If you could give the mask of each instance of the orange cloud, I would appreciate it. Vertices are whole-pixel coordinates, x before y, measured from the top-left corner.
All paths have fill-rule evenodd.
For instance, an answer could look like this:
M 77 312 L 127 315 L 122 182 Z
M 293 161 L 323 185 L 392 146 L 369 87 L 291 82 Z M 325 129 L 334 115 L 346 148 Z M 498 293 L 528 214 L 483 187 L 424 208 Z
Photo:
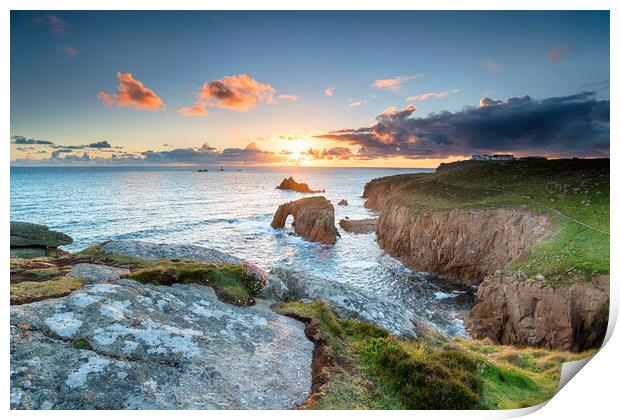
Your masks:
M 293 101 L 295 102 L 299 100 L 299 97 L 295 95 L 291 94 L 282 94 L 278 96 L 278 99 L 284 100 L 288 100 Z
M 132 73 L 123 73 L 117 72 L 115 76 L 119 79 L 120 83 L 115 94 L 111 94 L 102 91 L 98 94 L 98 98 L 107 106 L 116 105 L 120 107 L 130 107 L 141 110 L 156 110 L 164 107 L 164 103 L 160 97 L 152 90 L 144 86 L 142 82 L 133 78 Z
M 334 88 L 335 87 L 331 86 L 327 88 L 326 88 L 323 95 L 331 97 L 334 96 Z
M 386 89 L 397 90 L 405 83 L 410 80 L 414 80 L 419 78 L 423 76 L 421 73 L 416 75 L 406 76 L 397 76 L 393 78 L 385 79 L 379 79 L 374 81 L 371 85 L 371 87 L 381 89 L 388 88 Z
M 407 101 L 424 101 L 433 98 L 433 97 L 438 98 L 443 98 L 448 96 L 451 94 L 458 93 L 460 89 L 453 89 L 449 91 L 437 92 L 429 92 L 418 95 L 412 96 L 406 98 Z
M 177 109 L 177 112 L 183 115 L 188 117 L 193 116 L 204 116 L 208 115 L 208 112 L 203 106 L 197 105 L 189 107 L 184 107 Z
M 245 112 L 254 107 L 260 102 L 271 103 L 275 102 L 273 98 L 275 90 L 272 86 L 265 84 L 259 82 L 245 74 L 240 75 L 228 76 L 221 79 L 211 81 L 204 84 L 201 91 L 197 95 L 196 103 L 191 107 L 186 107 L 176 110 L 181 114 L 189 116 L 196 116 L 207 115 L 206 107 L 217 107 L 241 112 Z
M 562 59 L 566 52 L 566 46 L 564 45 L 555 45 L 550 48 L 550 49 L 548 53 L 548 56 L 550 60 L 556 62 Z
M 74 57 L 78 55 L 79 53 L 79 51 L 75 48 L 67 45 L 59 48 L 58 47 L 58 51 L 67 55 L 67 56 Z

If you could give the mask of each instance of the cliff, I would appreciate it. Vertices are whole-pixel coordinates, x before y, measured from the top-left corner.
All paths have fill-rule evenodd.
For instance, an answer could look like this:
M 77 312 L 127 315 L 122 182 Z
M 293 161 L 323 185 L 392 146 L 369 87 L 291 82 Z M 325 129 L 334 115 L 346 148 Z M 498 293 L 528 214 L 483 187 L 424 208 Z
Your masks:
M 494 162 L 463 162 L 443 165 L 433 174 L 402 175 L 374 180 L 367 184 L 364 191 L 368 207 L 381 212 L 376 230 L 378 243 L 390 254 L 413 269 L 444 275 L 471 285 L 480 285 L 476 304 L 470 315 L 469 329 L 476 338 L 488 337 L 503 344 L 532 345 L 576 351 L 600 345 L 605 334 L 609 291 L 609 159 L 573 160 Z
M 609 275 L 596 275 L 591 282 L 580 282 L 553 288 L 539 281 L 530 281 L 517 274 L 499 273 L 491 276 L 487 276 L 479 288 L 476 306 L 472 309 L 467 327 L 474 339 L 488 337 L 502 344 L 516 343 L 568 351 L 580 351 L 595 347 L 600 347 L 606 334 L 609 303 Z
M 518 257 L 525 250 L 545 237 L 547 220 L 545 215 L 518 209 L 505 208 L 483 209 L 457 209 L 419 214 L 411 211 L 405 206 L 395 204 L 385 209 L 381 214 L 376 230 L 378 242 L 384 250 L 410 267 L 420 271 L 442 274 L 470 285 L 478 285 L 487 274 L 503 268 Z

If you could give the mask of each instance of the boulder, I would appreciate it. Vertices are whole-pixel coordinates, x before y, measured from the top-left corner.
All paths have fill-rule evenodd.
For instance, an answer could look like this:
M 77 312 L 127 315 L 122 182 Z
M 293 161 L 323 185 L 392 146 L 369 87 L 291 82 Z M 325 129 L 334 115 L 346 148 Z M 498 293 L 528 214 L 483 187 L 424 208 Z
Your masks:
M 308 241 L 319 242 L 326 244 L 333 244 L 340 235 L 335 226 L 334 207 L 325 197 L 321 196 L 309 197 L 286 203 L 279 206 L 270 225 L 274 228 L 284 228 L 288 216 L 292 214 L 294 219 L 293 225 L 295 233 L 301 236 Z
M 348 206 L 349 204 L 347 200 L 346 199 L 342 199 L 336 204 L 339 205 L 344 206 Z
M 73 239 L 64 233 L 49 230 L 48 226 L 26 222 L 20 222 L 10 221 L 10 248 L 23 247 L 55 248 L 59 246 L 72 244 Z
M 104 244 L 101 249 L 102 252 L 116 254 L 125 256 L 142 258 L 151 260 L 162 259 L 184 259 L 202 261 L 209 263 L 229 263 L 238 264 L 243 263 L 243 260 L 226 253 L 214 249 L 193 245 L 169 244 L 163 244 L 134 240 L 124 240 L 122 241 L 111 241 Z
M 66 297 L 11 307 L 11 409 L 291 409 L 302 403 L 311 392 L 313 344 L 305 337 L 303 322 L 274 313 L 262 300 L 252 307 L 237 307 L 219 301 L 211 288 L 193 285 L 156 286 L 123 279 L 108 283 L 88 285 Z
M 128 269 L 96 264 L 84 263 L 74 265 L 67 275 L 70 276 L 82 278 L 87 283 L 99 283 L 117 280 L 121 277 L 130 273 Z
M 353 220 L 349 219 L 340 219 L 339 225 L 342 229 L 350 233 L 363 234 L 374 232 L 377 226 L 378 218 L 370 218 L 368 219 Z
M 275 188 L 283 190 L 292 190 L 297 192 L 308 193 L 318 193 L 325 192 L 325 190 L 314 190 L 309 187 L 307 183 L 299 183 L 295 181 L 293 177 L 290 177 L 285 179 Z
M 411 338 L 416 336 L 414 323 L 418 319 L 413 313 L 403 306 L 396 302 L 382 299 L 376 296 L 370 297 L 354 286 L 292 270 L 281 268 L 276 268 L 271 271 L 271 275 L 279 278 L 287 287 L 287 299 L 298 300 L 321 300 L 328 303 L 341 318 L 352 318 L 378 325 L 398 336 Z

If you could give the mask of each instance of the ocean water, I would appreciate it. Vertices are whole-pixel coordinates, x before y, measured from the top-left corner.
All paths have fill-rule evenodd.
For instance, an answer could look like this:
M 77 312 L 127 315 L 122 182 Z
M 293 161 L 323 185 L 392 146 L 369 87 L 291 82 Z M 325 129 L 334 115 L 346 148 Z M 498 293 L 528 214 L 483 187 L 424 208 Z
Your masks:
M 75 242 L 64 249 L 75 251 L 103 241 L 115 239 L 137 239 L 158 242 L 200 245 L 220 250 L 251 261 L 266 269 L 276 266 L 289 267 L 359 287 L 369 294 L 398 301 L 447 334 L 452 335 L 466 335 L 463 325 L 464 316 L 473 304 L 473 295 L 469 290 L 442 278 L 410 270 L 381 250 L 372 234 L 355 235 L 339 230 L 342 237 L 332 246 L 308 242 L 293 235 L 290 216 L 285 229 L 276 231 L 269 226 L 279 204 L 308 195 L 275 189 L 284 177 L 292 176 L 314 188 L 326 189 L 325 195 L 335 206 L 336 223 L 346 216 L 352 219 L 375 217 L 374 213 L 364 208 L 362 196 L 364 184 L 374 178 L 395 174 L 425 171 L 412 169 L 286 168 L 259 167 L 227 168 L 222 172 L 209 167 L 209 172 L 198 172 L 196 167 L 12 167 L 11 172 L 11 220 L 41 223 L 72 236 Z M 341 198 L 347 199 L 350 206 L 335 205 Z

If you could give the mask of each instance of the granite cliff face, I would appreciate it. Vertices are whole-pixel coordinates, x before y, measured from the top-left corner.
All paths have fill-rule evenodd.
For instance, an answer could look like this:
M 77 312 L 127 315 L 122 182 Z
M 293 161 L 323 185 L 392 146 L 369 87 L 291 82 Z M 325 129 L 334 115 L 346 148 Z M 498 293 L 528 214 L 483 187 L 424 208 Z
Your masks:
M 591 282 L 579 282 L 565 286 L 550 287 L 539 281 L 530 281 L 517 274 L 498 273 L 487 277 L 479 287 L 477 302 L 471 312 L 467 327 L 474 338 L 483 338 L 488 337 L 502 344 L 511 344 L 515 343 L 549 348 L 567 351 L 578 351 L 601 346 L 606 333 L 609 303 L 609 276 L 595 276 Z
M 317 197 L 309 197 L 286 203 L 279 206 L 270 225 L 274 228 L 284 228 L 288 215 L 293 215 L 294 220 L 293 225 L 295 233 L 301 236 L 308 241 L 319 242 L 326 244 L 333 244 L 340 235 L 335 226 L 334 206 L 324 197 L 321 196 Z
M 503 208 L 470 210 L 458 209 L 447 211 L 434 211 L 421 214 L 410 211 L 407 207 L 400 205 L 391 205 L 383 209 L 376 230 L 378 243 L 390 254 L 413 269 L 444 275 L 451 278 L 460 280 L 470 285 L 477 285 L 489 274 L 505 268 L 507 264 L 515 259 L 526 249 L 543 239 L 547 232 L 546 226 L 547 216 L 519 209 Z
M 467 327 L 474 338 L 488 337 L 502 344 L 530 345 L 562 350 L 578 351 L 600 346 L 606 333 L 609 301 L 609 276 L 594 275 L 592 281 L 586 281 L 583 274 L 566 281 L 566 285 L 553 287 L 544 281 L 528 280 L 524 274 L 508 272 L 507 267 L 529 248 L 552 236 L 556 227 L 550 223 L 546 214 L 529 211 L 525 207 L 503 206 L 458 206 L 467 197 L 459 194 L 458 187 L 445 193 L 448 184 L 440 182 L 436 192 L 429 189 L 430 182 L 417 184 L 415 175 L 389 177 L 373 180 L 365 186 L 363 197 L 367 198 L 366 207 L 381 212 L 376 230 L 378 244 L 388 253 L 413 269 L 447 276 L 473 286 L 479 285 L 476 303 L 470 314 Z M 440 204 L 438 208 L 408 201 L 408 194 L 416 194 L 418 186 L 426 189 L 418 196 L 420 200 L 437 198 Z M 440 207 L 450 199 L 451 206 Z

